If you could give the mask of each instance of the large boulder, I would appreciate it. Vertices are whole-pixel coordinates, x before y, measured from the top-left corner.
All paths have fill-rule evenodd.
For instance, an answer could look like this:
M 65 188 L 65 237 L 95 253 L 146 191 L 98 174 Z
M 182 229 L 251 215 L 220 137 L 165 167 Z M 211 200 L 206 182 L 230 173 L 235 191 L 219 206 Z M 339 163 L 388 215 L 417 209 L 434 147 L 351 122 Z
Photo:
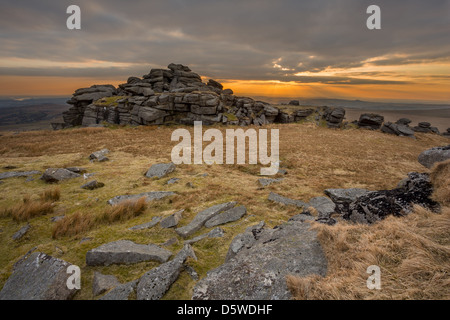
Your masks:
M 328 129 L 329 128 L 340 128 L 345 117 L 346 112 L 344 108 L 338 107 L 340 108 L 326 108 L 322 117 L 326 120 Z
M 449 159 L 450 159 L 450 145 L 447 146 L 439 147 L 432 148 L 425 151 L 420 154 L 418 160 L 422 165 L 430 169 L 434 166 L 435 163 L 445 161 Z
M 0 300 L 67 300 L 72 298 L 77 291 L 76 289 L 69 289 L 67 285 L 67 281 L 70 275 L 67 271 L 71 264 L 63 260 L 52 257 L 40 252 L 34 252 L 24 257 L 15 264 L 12 275 L 8 279 L 0 292 Z
M 371 113 L 372 114 L 367 113 L 361 115 L 357 125 L 361 128 L 375 130 L 381 129 L 380 128 L 384 121 L 384 117 L 380 115 Z
M 58 182 L 69 179 L 77 178 L 81 176 L 82 175 L 73 172 L 69 170 L 62 168 L 48 168 L 41 177 L 40 179 L 41 179 L 48 183 L 53 183 Z
M 381 129 L 382 132 L 399 136 L 404 136 L 412 138 L 415 138 L 414 132 L 409 126 L 402 124 L 396 124 L 389 122 L 385 122 L 387 123 L 384 123 Z
M 219 267 L 208 272 L 206 277 L 198 282 L 194 288 L 192 300 L 288 300 L 293 298 L 286 285 L 286 276 L 290 275 L 301 276 L 315 275 L 325 276 L 327 271 L 327 261 L 315 231 L 310 229 L 310 224 L 301 220 L 296 221 L 292 220 L 273 229 L 261 229 L 246 231 L 248 239 L 253 237 L 252 241 L 247 241 L 236 254 Z
M 106 266 L 114 264 L 130 264 L 147 261 L 166 262 L 172 254 L 171 252 L 154 244 L 150 244 L 146 245 L 142 244 L 137 244 L 128 240 L 119 240 L 102 245 L 87 252 L 86 257 L 86 264 L 89 266 Z

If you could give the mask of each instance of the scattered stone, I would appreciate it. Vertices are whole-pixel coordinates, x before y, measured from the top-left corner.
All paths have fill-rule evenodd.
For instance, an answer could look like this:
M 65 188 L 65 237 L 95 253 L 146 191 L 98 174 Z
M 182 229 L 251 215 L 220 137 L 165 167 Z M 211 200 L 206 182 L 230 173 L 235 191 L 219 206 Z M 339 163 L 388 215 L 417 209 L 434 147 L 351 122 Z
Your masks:
M 220 225 L 239 220 L 240 219 L 247 213 L 245 206 L 238 206 L 221 213 L 210 219 L 205 223 L 205 227 L 208 228 L 214 227 Z
M 384 121 L 384 117 L 380 115 L 376 114 L 370 114 L 366 113 L 361 115 L 357 125 L 361 128 L 365 129 L 376 130 L 380 129 L 380 128 Z
M 182 179 L 177 178 L 172 178 L 168 180 L 167 183 L 168 185 L 177 183 L 177 182 Z
M 134 226 L 128 229 L 131 230 L 143 230 L 151 228 L 158 224 L 161 220 L 161 217 L 153 217 L 153 219 L 149 222 L 142 224 Z
M 87 252 L 86 257 L 86 264 L 89 266 L 107 266 L 113 264 L 130 264 L 147 261 L 166 262 L 173 253 L 154 244 L 150 244 L 146 245 L 142 244 L 137 244 L 128 240 L 119 240 L 102 245 Z
M 408 174 L 408 179 L 402 180 L 400 187 L 392 190 L 386 190 L 371 192 L 358 198 L 350 204 L 346 212 L 344 212 L 343 218 L 354 222 L 361 223 L 370 224 L 383 219 L 390 215 L 398 217 L 404 216 L 411 213 L 414 203 L 435 212 L 439 210 L 439 204 L 435 202 L 430 198 L 432 194 L 433 189 L 429 179 L 429 175 L 424 173 L 417 173 L 413 172 Z
M 111 152 L 107 149 L 102 149 L 102 150 L 94 152 L 89 156 L 89 158 L 91 161 L 95 161 L 102 162 L 110 160 L 105 156 Z
M 150 192 L 133 195 L 125 195 L 117 196 L 107 201 L 108 204 L 112 205 L 116 205 L 124 201 L 133 200 L 138 200 L 141 198 L 145 197 L 147 202 L 149 202 L 162 199 L 171 196 L 175 195 L 175 193 L 173 192 L 157 191 L 155 192 Z
M 98 300 L 113 300 L 117 301 L 128 300 L 131 295 L 135 292 L 138 280 L 135 280 L 130 282 L 123 284 L 118 285 L 105 295 Z
M 183 227 L 176 229 L 177 234 L 185 238 L 191 235 L 197 231 L 210 219 L 214 217 L 223 212 L 232 208 L 236 205 L 236 202 L 230 202 L 216 205 L 204 210 L 197 214 L 195 218 L 187 225 Z
M 152 165 L 145 175 L 148 178 L 152 178 L 156 177 L 158 178 L 162 178 L 174 171 L 176 167 L 171 161 L 171 163 L 164 164 L 166 163 L 156 164 Z
M 244 233 L 239 234 L 233 238 L 226 256 L 225 262 L 227 262 L 234 258 L 238 252 L 245 248 L 250 249 L 259 237 L 259 235 L 263 230 L 266 222 L 262 221 L 258 224 L 253 226 L 248 227 Z
M 69 179 L 71 179 L 80 177 L 80 174 L 78 174 L 63 168 L 48 168 L 44 173 L 40 179 L 41 179 L 48 183 L 54 183 Z
M 120 283 L 116 277 L 112 275 L 104 275 L 98 272 L 94 272 L 93 285 L 92 284 L 93 296 L 97 296 L 107 291 L 120 285 Z
M 66 283 L 68 278 L 67 269 L 71 264 L 63 260 L 52 257 L 40 252 L 35 252 L 28 254 L 15 264 L 12 275 L 8 279 L 0 292 L 0 300 L 67 300 L 72 298 L 77 290 L 69 290 Z
M 86 238 L 82 238 L 79 243 L 80 244 L 81 244 L 92 241 L 94 239 L 90 237 L 84 237 Z
M 184 211 L 184 209 L 179 211 L 178 211 L 164 219 L 160 222 L 160 226 L 163 228 L 169 228 L 176 227 L 182 217 L 182 215 Z
M 72 172 L 80 174 L 86 173 L 87 171 L 86 169 L 77 167 L 71 167 L 67 168 L 64 168 Z
M 55 223 L 56 222 L 57 222 L 65 218 L 65 215 L 62 215 L 60 216 L 51 217 L 50 220 L 50 221 Z
M 184 263 L 188 257 L 191 257 L 197 259 L 191 245 L 185 245 L 181 251 L 176 255 L 174 259 L 159 266 L 149 271 L 140 278 L 137 287 L 137 300 L 160 300 L 169 289 L 173 282 L 175 282 L 184 267 Z
M 257 180 L 262 187 L 265 187 L 271 185 L 271 184 L 280 182 L 284 180 L 283 178 L 276 179 L 272 179 L 262 178 Z
M 223 229 L 219 227 L 218 227 L 205 234 L 198 236 L 190 240 L 187 240 L 183 243 L 191 245 L 206 238 L 219 238 L 223 237 L 224 233 L 225 233 Z
M 31 226 L 32 225 L 27 224 L 18 230 L 12 237 L 13 240 L 19 240 L 30 230 Z
M 295 200 L 284 197 L 275 193 L 271 192 L 268 197 L 268 200 L 284 205 L 292 205 L 302 208 L 306 206 L 306 203 L 303 202 L 299 200 Z
M 412 121 L 410 119 L 406 118 L 402 118 L 400 119 L 395 123 L 399 125 L 409 126 L 409 125 Z
M 433 128 L 429 122 L 420 122 L 418 125 L 418 126 L 412 128 L 415 132 L 430 133 L 440 134 L 438 128 L 434 127 Z
M 42 173 L 39 171 L 28 171 L 26 172 L 6 172 L 0 173 L 0 180 L 9 178 L 22 177 L 29 177 L 33 175 L 36 175 Z
M 175 237 L 172 238 L 163 243 L 162 246 L 167 247 L 171 246 L 178 243 L 178 239 Z
M 190 266 L 186 265 L 183 265 L 184 270 L 188 273 L 192 280 L 197 281 L 199 280 L 199 276 L 197 272 Z
M 316 198 L 312 198 L 305 208 L 304 213 L 307 212 L 309 207 L 312 207 L 317 210 L 318 214 L 317 218 L 318 220 L 330 218 L 333 213 L 335 212 L 336 206 L 336 205 L 330 198 L 326 197 L 314 197 Z
M 291 221 L 270 230 L 261 228 L 250 231 L 246 231 L 247 237 L 252 237 L 251 242 L 239 250 L 236 255 L 217 268 L 208 272 L 206 277 L 198 282 L 194 288 L 192 300 L 290 300 L 292 296 L 286 285 L 286 275 L 292 275 L 303 277 L 315 274 L 325 277 L 327 270 L 327 261 L 315 231 L 311 229 L 309 224 L 301 221 Z
M 450 159 L 450 145 L 448 145 L 448 146 L 432 148 L 425 151 L 420 154 L 418 159 L 419 163 L 426 167 L 430 169 L 434 166 L 435 163 L 445 161 L 449 159 Z
M 90 190 L 94 190 L 95 189 L 104 187 L 104 183 L 98 182 L 95 180 L 93 180 L 81 186 L 82 189 Z

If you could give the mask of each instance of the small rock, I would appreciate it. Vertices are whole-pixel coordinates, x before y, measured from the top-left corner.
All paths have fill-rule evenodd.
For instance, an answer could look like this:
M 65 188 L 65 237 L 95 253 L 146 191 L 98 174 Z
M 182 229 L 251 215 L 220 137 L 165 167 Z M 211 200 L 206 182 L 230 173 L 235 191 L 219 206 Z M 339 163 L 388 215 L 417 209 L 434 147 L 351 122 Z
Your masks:
M 333 213 L 335 212 L 336 204 L 330 199 L 326 197 L 318 197 L 311 199 L 306 208 L 311 207 L 315 208 L 316 209 L 318 213 L 318 217 L 317 218 L 318 220 L 322 219 L 326 219 L 330 218 Z
M 183 227 L 179 228 L 175 230 L 179 235 L 185 238 L 191 235 L 200 229 L 207 221 L 220 213 L 232 208 L 236 205 L 236 202 L 229 202 L 225 203 L 216 205 L 204 210 L 197 214 L 195 218 L 187 225 Z
M 179 211 L 178 211 L 168 217 L 164 219 L 160 222 L 160 226 L 163 228 L 169 228 L 176 227 L 182 217 L 182 215 L 184 211 L 184 209 Z
M 64 219 L 65 215 L 63 215 L 59 216 L 51 217 L 50 220 L 52 222 L 57 222 L 63 219 Z
M 448 146 L 432 148 L 425 151 L 420 154 L 418 159 L 419 163 L 426 167 L 430 169 L 434 166 L 435 163 L 445 161 L 449 159 L 450 159 L 450 145 L 448 145 Z
M 223 229 L 219 227 L 218 227 L 205 234 L 198 236 L 190 240 L 185 241 L 185 244 L 193 244 L 206 238 L 219 238 L 223 237 L 224 233 L 225 233 Z
M 228 210 L 206 221 L 205 226 L 207 228 L 209 228 L 220 225 L 235 221 L 241 219 L 247 212 L 245 206 L 240 206 Z
M 120 285 L 120 283 L 116 277 L 112 275 L 104 275 L 98 272 L 95 272 L 94 275 L 92 288 L 93 292 L 93 295 L 96 296 L 101 294 L 107 291 Z
M 172 178 L 168 180 L 167 183 L 168 185 L 177 183 L 177 182 L 182 179 L 177 178 Z
M 79 243 L 80 244 L 82 244 L 93 240 L 93 238 L 89 237 L 84 237 L 86 238 L 82 238 Z
M 286 205 L 292 205 L 302 208 L 306 206 L 306 203 L 303 202 L 299 200 L 295 200 L 284 197 L 275 193 L 271 192 L 269 195 L 268 200 L 281 204 Z
M 283 178 L 276 179 L 272 179 L 262 178 L 263 179 L 258 179 L 259 184 L 263 187 L 265 187 L 271 185 L 271 184 L 280 182 L 284 180 Z
M 197 272 L 191 267 L 187 265 L 184 265 L 183 267 L 184 269 L 194 281 L 198 281 L 199 280 L 199 276 Z
M 142 230 L 151 228 L 158 224 L 161 220 L 161 217 L 153 217 L 152 221 L 129 228 L 129 230 Z
M 134 293 L 136 289 L 137 284 L 138 280 L 134 280 L 134 281 L 119 285 L 112 289 L 112 290 L 98 300 L 116 300 L 114 301 L 128 300 L 132 293 Z
M 89 158 L 91 161 L 95 161 L 102 162 L 110 160 L 106 157 L 106 154 L 109 154 L 110 151 L 107 149 L 102 149 L 102 150 L 94 152 L 89 156 Z
M 12 237 L 13 240 L 19 240 L 30 230 L 31 226 L 28 224 L 18 230 Z
M 175 170 L 176 168 L 175 164 L 171 163 L 164 164 L 166 163 L 156 164 L 152 165 L 145 175 L 148 178 L 155 178 L 153 177 L 161 178 L 167 175 Z
M 178 243 L 178 239 L 175 237 L 172 238 L 163 243 L 161 246 L 168 247 Z
M 91 190 L 92 190 L 104 187 L 104 183 L 98 182 L 95 180 L 93 180 L 81 186 L 82 189 Z
M 158 191 L 154 192 L 150 192 L 133 195 L 127 195 L 117 196 L 107 201 L 108 204 L 112 205 L 116 205 L 124 201 L 131 200 L 136 200 L 136 201 L 143 197 L 145 197 L 147 202 L 149 202 L 162 199 L 166 197 L 175 195 L 175 193 L 173 192 Z

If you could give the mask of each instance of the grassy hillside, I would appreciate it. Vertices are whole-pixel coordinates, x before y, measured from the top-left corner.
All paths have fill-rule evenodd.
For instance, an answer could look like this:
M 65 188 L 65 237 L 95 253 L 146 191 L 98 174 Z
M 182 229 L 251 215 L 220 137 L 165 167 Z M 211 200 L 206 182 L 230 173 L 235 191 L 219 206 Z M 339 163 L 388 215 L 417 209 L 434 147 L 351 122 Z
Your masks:
M 358 129 L 333 130 L 306 124 L 270 125 L 265 128 L 280 130 L 280 160 L 288 172 L 283 182 L 261 189 L 258 183 L 260 165 L 181 165 L 167 177 L 158 180 L 145 178 L 144 174 L 153 163 L 170 162 L 171 149 L 178 143 L 169 141 L 175 127 L 95 128 L 26 132 L 0 136 L 0 172 L 11 171 L 3 168 L 12 165 L 15 171 L 44 170 L 50 167 L 82 167 L 96 175 L 92 178 L 104 183 L 105 187 L 92 191 L 79 189 L 84 182 L 83 177 L 48 186 L 36 176 L 34 181 L 25 182 L 25 178 L 6 179 L 0 186 L 0 288 L 5 283 L 15 262 L 32 248 L 63 259 L 82 268 L 82 288 L 75 299 L 92 299 L 92 280 L 94 271 L 116 275 L 122 282 L 134 280 L 158 264 L 143 263 L 127 266 L 87 267 L 85 261 L 86 252 L 104 243 L 125 238 L 140 243 L 161 244 L 176 236 L 178 242 L 167 247 L 174 253 L 182 249 L 183 241 L 174 231 L 157 227 L 140 231 L 129 231 L 129 227 L 150 221 L 152 217 L 169 215 L 181 209 L 186 209 L 180 225 L 186 225 L 201 210 L 217 203 L 235 201 L 247 207 L 248 213 L 242 220 L 222 226 L 226 233 L 223 238 L 203 240 L 193 245 L 198 261 L 189 260 L 189 264 L 204 278 L 207 272 L 223 263 L 229 245 L 234 236 L 244 231 L 248 226 L 265 219 L 267 226 L 273 227 L 300 213 L 298 209 L 276 205 L 266 200 L 270 191 L 295 199 L 306 201 L 313 197 L 323 195 L 323 190 L 329 188 L 364 188 L 375 190 L 394 188 L 410 171 L 428 172 L 416 159 L 422 151 L 431 147 L 448 144 L 448 139 L 437 135 L 416 133 L 417 140 Z M 116 195 L 135 194 L 150 191 L 175 191 L 176 196 L 153 203 L 136 215 L 111 223 L 97 222 L 76 234 L 53 237 L 55 230 L 61 225 L 50 222 L 50 217 L 80 215 L 92 218 L 110 212 L 106 201 Z M 22 240 L 14 241 L 10 237 L 27 222 L 13 219 L 8 213 L 24 200 L 52 204 L 51 213 L 36 216 L 28 220 L 32 227 Z M 169 299 L 190 299 L 195 281 L 184 271 L 164 298 Z M 370 232 L 384 236 L 387 232 L 383 227 L 351 226 L 341 224 L 335 230 L 351 229 L 354 237 L 359 238 Z M 353 251 L 338 246 L 329 236 L 322 236 L 321 241 L 328 256 L 347 250 L 349 263 L 359 257 L 352 255 Z M 89 153 L 108 147 L 110 161 L 102 163 L 89 163 Z M 388 286 L 381 297 L 412 298 L 401 294 L 399 286 Z M 329 275 L 338 275 L 343 265 L 330 260 Z M 426 298 L 448 296 L 448 286 L 436 290 Z M 348 274 L 346 285 L 360 285 L 363 278 Z M 363 290 L 347 297 L 371 298 L 373 293 Z M 166 185 L 167 180 L 174 177 L 182 179 L 176 184 Z M 345 292 L 345 285 L 335 285 L 338 291 Z M 380 260 L 368 258 L 365 262 L 377 264 Z M 326 298 L 341 298 L 347 296 L 335 294 Z M 441 244 L 448 247 L 448 234 Z M 209 231 L 202 228 L 195 236 Z M 302 285 L 293 283 L 294 291 Z M 84 237 L 92 240 L 79 243 Z M 308 297 L 296 292 L 299 298 Z M 194 188 L 186 186 L 190 181 Z M 360 274 L 366 269 L 354 271 Z M 216 127 L 224 132 L 225 127 Z M 391 220 L 382 223 L 397 223 Z M 42 195 L 46 190 L 50 196 Z M 385 252 L 395 252 L 388 248 Z

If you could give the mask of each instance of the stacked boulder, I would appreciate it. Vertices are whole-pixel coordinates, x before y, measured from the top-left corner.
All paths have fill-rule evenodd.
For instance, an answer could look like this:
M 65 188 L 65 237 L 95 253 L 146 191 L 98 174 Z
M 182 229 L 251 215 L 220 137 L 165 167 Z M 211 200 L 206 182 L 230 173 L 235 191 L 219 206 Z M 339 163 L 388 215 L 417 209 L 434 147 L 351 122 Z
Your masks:
M 167 69 L 152 69 L 149 74 L 143 76 L 143 78 L 129 77 L 127 83 L 119 85 L 117 89 L 112 86 L 94 86 L 90 88 L 77 90 L 69 103 L 73 105 L 64 115 L 65 126 L 94 126 L 104 122 L 123 125 L 131 125 L 192 124 L 196 121 L 201 121 L 206 125 L 220 123 L 245 126 L 253 124 L 262 125 L 275 122 L 278 118 L 280 111 L 268 103 L 254 100 L 250 98 L 234 96 L 231 89 L 224 89 L 221 83 L 211 79 L 205 84 L 197 73 L 192 72 L 189 67 L 179 64 L 170 64 Z
M 329 128 L 340 128 L 345 117 L 345 113 L 346 113 L 344 108 L 339 107 L 337 108 L 325 108 L 322 118 L 326 121 L 328 129 Z
M 398 136 L 404 136 L 408 137 L 415 138 L 414 131 L 408 126 L 411 122 L 411 120 L 405 118 L 401 118 L 403 119 L 400 119 L 395 123 L 388 122 L 384 123 L 381 129 L 381 131 L 389 134 L 394 134 Z
M 439 129 L 435 127 L 432 127 L 430 123 L 426 122 L 420 122 L 417 127 L 416 125 L 413 129 L 415 132 L 430 133 L 440 134 Z
M 376 130 L 380 129 L 384 121 L 384 117 L 380 115 L 371 113 L 371 114 L 367 113 L 361 115 L 360 118 L 358 122 L 358 126 L 365 129 Z

